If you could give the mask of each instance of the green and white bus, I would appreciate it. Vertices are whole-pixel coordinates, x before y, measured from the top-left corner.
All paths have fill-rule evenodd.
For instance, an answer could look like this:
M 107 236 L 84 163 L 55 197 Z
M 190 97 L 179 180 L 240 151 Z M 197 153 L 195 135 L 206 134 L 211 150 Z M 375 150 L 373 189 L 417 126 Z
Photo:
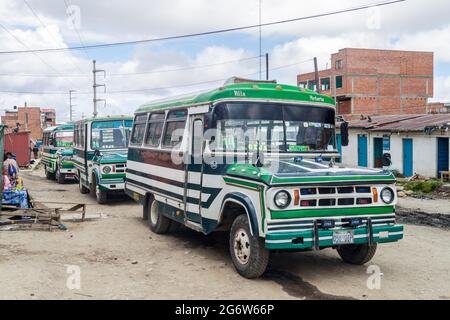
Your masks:
M 96 198 L 99 204 L 105 204 L 108 200 L 108 196 L 124 192 L 124 185 L 128 144 L 133 121 L 133 117 L 127 116 L 108 116 L 108 117 L 84 119 L 75 123 L 74 134 L 74 159 L 76 171 L 76 177 L 79 182 L 79 189 L 82 194 L 89 193 Z
M 339 157 L 336 145 L 335 125 L 336 121 L 335 102 L 332 98 L 293 86 L 241 80 L 240 83 L 231 82 L 215 90 L 180 99 L 160 101 L 142 106 L 137 110 L 129 148 L 125 189 L 128 195 L 143 205 L 143 215 L 152 231 L 159 234 L 168 232 L 173 225 L 180 224 L 207 235 L 215 231 L 229 231 L 229 251 L 236 270 L 244 277 L 255 278 L 265 273 L 271 250 L 301 251 L 334 248 L 346 263 L 365 264 L 374 256 L 378 244 L 399 241 L 403 236 L 403 226 L 396 224 L 395 212 L 396 196 L 396 178 L 388 171 L 340 167 L 332 160 Z
M 51 180 L 55 180 L 60 184 L 64 184 L 67 178 L 74 178 L 75 173 L 73 159 L 73 134 L 74 124 L 66 124 L 59 126 L 51 127 L 44 130 L 43 137 L 43 147 L 42 162 L 44 165 L 46 177 Z

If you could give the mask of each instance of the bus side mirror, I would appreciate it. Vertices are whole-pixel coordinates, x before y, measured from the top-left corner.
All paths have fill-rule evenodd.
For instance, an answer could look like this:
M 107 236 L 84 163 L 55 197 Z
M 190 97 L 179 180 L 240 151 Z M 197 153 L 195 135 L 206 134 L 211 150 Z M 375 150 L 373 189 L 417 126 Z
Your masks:
M 259 153 L 254 153 L 252 157 L 252 162 L 253 166 L 257 167 L 258 168 L 264 167 L 265 161 L 264 153 L 262 152 L 257 152 Z
M 101 155 L 101 153 L 99 149 L 95 149 L 94 152 L 94 156 L 96 157 L 100 157 Z
M 341 137 L 342 146 L 348 146 L 349 144 L 349 131 L 348 122 L 342 122 L 340 127 Z

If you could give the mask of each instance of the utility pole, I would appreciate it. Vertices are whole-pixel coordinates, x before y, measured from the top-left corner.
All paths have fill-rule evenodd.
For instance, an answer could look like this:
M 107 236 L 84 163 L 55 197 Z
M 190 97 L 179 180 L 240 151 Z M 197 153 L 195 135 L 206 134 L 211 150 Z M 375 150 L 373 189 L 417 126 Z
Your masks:
M 267 53 L 265 54 L 266 62 L 266 79 L 268 82 L 269 78 L 269 54 Z
M 28 131 L 28 113 L 27 102 L 24 103 L 25 119 L 25 131 Z
M 76 98 L 74 98 L 72 97 L 72 93 L 74 93 L 77 91 L 75 90 L 70 90 L 69 93 L 69 98 L 70 102 L 69 109 L 70 115 L 69 113 L 70 122 L 74 121 L 73 120 L 73 107 L 76 106 L 72 104 L 72 100 Z
M 106 74 L 105 70 L 97 70 L 96 67 L 96 60 L 93 60 L 93 88 L 94 96 L 93 100 L 94 106 L 94 110 L 93 115 L 95 119 L 98 116 L 98 112 L 97 103 L 102 101 L 106 103 L 106 99 L 97 99 L 97 88 L 100 87 L 104 87 L 104 91 L 106 94 L 106 85 L 102 84 L 97 84 L 97 73 L 103 73 L 106 78 Z
M 262 80 L 262 0 L 259 0 L 259 57 L 259 70 L 260 80 Z
M 316 90 L 319 93 L 321 93 L 320 82 L 320 80 L 318 68 L 318 64 L 317 57 L 314 57 L 314 64 L 315 74 Z

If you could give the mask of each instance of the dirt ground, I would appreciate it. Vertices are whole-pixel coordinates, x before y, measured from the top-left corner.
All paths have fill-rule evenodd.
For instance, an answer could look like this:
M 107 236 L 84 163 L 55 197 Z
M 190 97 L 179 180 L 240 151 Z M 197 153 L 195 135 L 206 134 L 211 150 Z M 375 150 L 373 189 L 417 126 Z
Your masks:
M 88 195 L 80 195 L 77 184 L 61 185 L 45 180 L 42 170 L 23 174 L 26 185 L 35 200 L 44 201 L 80 202 L 88 204 L 88 216 L 101 218 L 82 223 L 67 222 L 68 231 L 0 231 L 0 299 L 326 299 L 345 298 L 368 299 L 450 299 L 450 231 L 431 227 L 406 225 L 406 238 L 398 243 L 382 245 L 370 264 L 365 266 L 351 266 L 344 264 L 332 249 L 319 252 L 279 254 L 273 256 L 269 273 L 260 280 L 245 280 L 235 272 L 228 254 L 226 234 L 221 233 L 208 237 L 192 231 L 183 229 L 170 235 L 160 236 L 151 233 L 141 218 L 143 208 L 129 200 L 99 207 Z M 380 289 L 370 290 L 367 286 L 369 265 L 377 265 L 383 274 Z M 81 289 L 71 290 L 67 287 L 68 266 L 79 266 L 81 273 Z
M 418 210 L 423 212 L 435 214 L 437 213 L 440 214 L 450 215 L 450 199 L 435 199 L 431 200 L 409 197 L 406 198 L 399 198 L 398 205 L 399 206 L 406 209 Z

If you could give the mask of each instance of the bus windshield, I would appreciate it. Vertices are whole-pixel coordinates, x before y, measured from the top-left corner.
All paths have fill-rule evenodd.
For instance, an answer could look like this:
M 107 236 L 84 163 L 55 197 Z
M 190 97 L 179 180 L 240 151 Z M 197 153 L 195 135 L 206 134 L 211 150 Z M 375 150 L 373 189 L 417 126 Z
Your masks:
M 255 151 L 278 153 L 336 152 L 335 131 L 335 109 L 308 105 L 294 105 L 263 103 L 230 103 L 218 105 L 215 111 L 217 122 L 217 138 L 212 149 L 230 152 L 257 152 Z
M 132 124 L 132 120 L 113 120 L 115 121 L 110 121 L 92 122 L 92 130 L 91 145 L 92 149 L 107 150 L 120 149 L 124 149 L 128 147 L 128 145 Z
M 56 132 L 55 137 L 55 141 L 56 147 L 61 148 L 69 148 L 73 146 L 74 136 L 74 135 L 73 131 L 62 131 L 60 132 Z

